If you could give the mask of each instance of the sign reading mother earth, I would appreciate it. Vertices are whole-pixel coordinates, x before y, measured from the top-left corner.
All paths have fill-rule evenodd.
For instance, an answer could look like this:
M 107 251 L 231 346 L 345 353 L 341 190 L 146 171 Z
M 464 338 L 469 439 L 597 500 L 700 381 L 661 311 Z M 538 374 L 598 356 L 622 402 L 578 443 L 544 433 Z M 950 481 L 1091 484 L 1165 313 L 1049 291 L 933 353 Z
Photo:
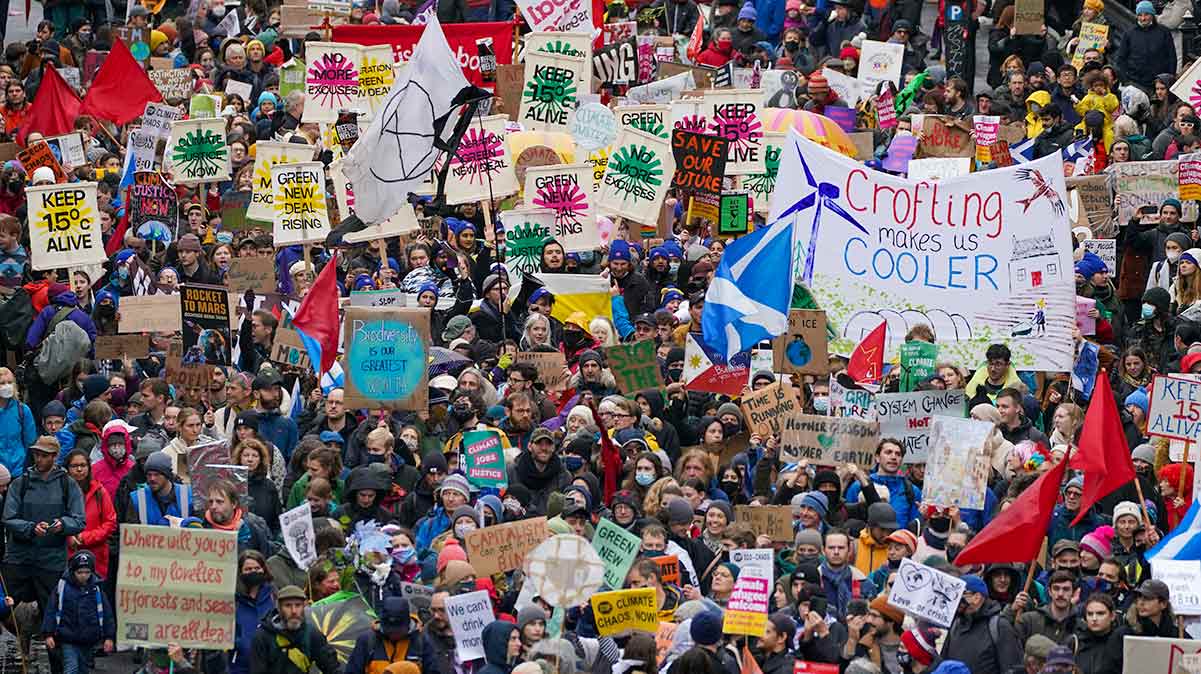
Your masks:
M 99 225 L 96 182 L 30 187 L 26 189 L 28 210 L 32 268 L 36 271 L 102 263 L 107 259 Z
M 346 404 L 361 407 L 415 411 L 424 410 L 428 403 L 427 374 L 430 339 L 428 310 L 414 309 L 347 307 L 343 327 L 345 387 Z

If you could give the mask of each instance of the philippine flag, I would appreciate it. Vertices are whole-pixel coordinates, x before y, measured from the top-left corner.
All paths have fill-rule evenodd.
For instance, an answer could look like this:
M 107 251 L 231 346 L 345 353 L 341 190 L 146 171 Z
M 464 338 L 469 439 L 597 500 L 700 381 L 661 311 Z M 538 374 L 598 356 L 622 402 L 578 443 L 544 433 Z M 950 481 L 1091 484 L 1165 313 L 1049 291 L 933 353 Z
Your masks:
M 683 382 L 686 389 L 735 396 L 739 395 L 748 382 L 750 373 L 750 358 L 749 351 L 740 352 L 727 364 L 715 364 L 714 360 L 721 360 L 711 356 L 703 345 L 690 332 L 686 337 Z

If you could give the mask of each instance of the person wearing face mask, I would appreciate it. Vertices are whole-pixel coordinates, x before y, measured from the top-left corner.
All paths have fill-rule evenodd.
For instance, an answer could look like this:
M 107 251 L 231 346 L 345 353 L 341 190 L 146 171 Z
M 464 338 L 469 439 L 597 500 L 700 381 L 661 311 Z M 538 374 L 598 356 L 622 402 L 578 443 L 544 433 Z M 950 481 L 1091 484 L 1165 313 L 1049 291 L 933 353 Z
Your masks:
M 114 419 L 105 424 L 102 430 L 100 447 L 102 455 L 92 463 L 92 478 L 101 484 L 109 494 L 116 494 L 121 481 L 134 466 L 132 434 L 136 429 L 121 419 Z
M 91 314 L 92 319 L 96 326 L 97 334 L 108 336 L 118 334 L 117 313 L 119 305 L 119 296 L 110 289 L 106 288 L 96 292 Z
M 717 68 L 721 67 L 733 60 L 735 56 L 733 33 L 728 27 L 714 30 L 712 40 L 708 48 L 701 52 L 697 59 L 697 64 Z
M 1173 232 L 1167 236 L 1164 242 L 1164 258 L 1153 263 L 1147 281 L 1146 288 L 1160 287 L 1170 292 L 1174 287 L 1179 268 L 1178 263 L 1183 252 L 1193 247 L 1193 243 L 1189 235 L 1183 232 Z
M 1175 352 L 1173 337 L 1177 321 L 1170 312 L 1171 298 L 1168 290 L 1158 287 L 1150 287 L 1143 294 L 1139 321 L 1131 326 L 1127 343 L 1140 345 L 1153 367 L 1161 371 L 1167 371 L 1167 367 Z
M 462 547 L 466 550 L 466 540 L 468 535 L 480 528 L 479 514 L 474 508 L 469 505 L 463 505 L 456 508 L 453 512 L 451 519 L 453 535 L 459 542 Z
M 26 200 L 25 192 L 26 178 L 24 171 L 16 160 L 9 160 L 3 164 L 3 169 L 0 173 L 0 214 L 15 215 L 18 209 Z
M 377 623 L 372 630 L 359 635 L 345 666 L 344 672 L 362 672 L 366 674 L 383 674 L 392 663 L 406 662 L 424 664 L 421 635 L 411 621 L 411 610 L 408 600 L 402 597 L 387 597 L 382 602 Z
M 238 561 L 239 574 L 237 578 L 235 596 L 235 624 L 234 649 L 230 656 L 229 674 L 248 674 L 250 670 L 251 644 L 258 625 L 275 606 L 276 598 L 271 574 L 265 558 L 258 551 L 248 550 L 240 555 Z
M 0 367 L 0 463 L 8 469 L 13 477 L 19 476 L 24 470 L 27 447 L 31 446 L 38 437 L 34 416 L 28 405 L 19 400 L 14 373 L 6 367 Z
M 353 532 L 356 525 L 360 522 L 373 521 L 382 524 L 392 521 L 393 517 L 379 505 L 383 495 L 389 491 L 391 486 L 387 471 L 374 463 L 353 468 L 347 479 L 347 500 L 334 512 L 334 517 L 347 533 Z

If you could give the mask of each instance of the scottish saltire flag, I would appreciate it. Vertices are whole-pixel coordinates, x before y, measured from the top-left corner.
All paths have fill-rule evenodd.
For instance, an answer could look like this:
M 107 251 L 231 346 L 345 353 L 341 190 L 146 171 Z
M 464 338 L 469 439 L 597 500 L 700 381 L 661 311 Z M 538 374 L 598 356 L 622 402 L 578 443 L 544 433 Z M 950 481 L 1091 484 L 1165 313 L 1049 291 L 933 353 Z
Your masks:
M 1061 154 L 1065 162 L 1073 163 L 1078 159 L 1091 153 L 1093 144 L 1092 139 L 1087 137 L 1078 140 L 1061 149 Z M 1014 161 L 1019 164 L 1026 163 L 1034 160 L 1034 146 L 1036 138 L 1025 139 L 1020 143 L 1010 146 L 1010 153 Z
M 787 331 L 787 316 L 792 293 L 792 262 L 793 218 L 781 218 L 773 224 L 736 240 L 725 249 L 712 282 L 707 291 L 702 316 L 703 339 L 709 350 L 727 361 L 761 341 L 775 337 Z
M 344 387 L 344 372 L 339 362 L 335 361 L 331 367 L 321 378 L 319 382 L 324 396 L 328 395 L 331 390 Z
M 1201 466 L 1201 456 L 1193 457 L 1194 465 L 1193 502 L 1179 524 L 1145 555 L 1148 560 L 1181 560 L 1186 561 L 1201 560 L 1201 503 L 1197 489 L 1201 486 L 1201 474 L 1197 474 Z

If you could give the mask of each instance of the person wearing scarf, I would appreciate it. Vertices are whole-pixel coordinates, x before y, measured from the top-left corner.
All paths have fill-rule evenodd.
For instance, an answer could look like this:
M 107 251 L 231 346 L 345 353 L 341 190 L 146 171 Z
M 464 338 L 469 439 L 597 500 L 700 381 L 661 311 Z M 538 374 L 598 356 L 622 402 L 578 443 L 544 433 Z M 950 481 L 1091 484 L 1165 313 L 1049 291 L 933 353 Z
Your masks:
M 207 507 L 203 516 L 204 528 L 223 531 L 233 531 L 237 533 L 239 555 L 246 550 L 258 550 L 265 558 L 271 554 L 270 537 L 269 531 L 263 519 L 243 509 L 240 496 L 231 482 L 219 478 L 209 486 L 207 492 Z
M 867 598 L 876 595 L 876 587 L 870 579 L 850 563 L 851 541 L 849 534 L 842 530 L 833 530 L 826 535 L 825 560 L 819 568 L 822 590 L 827 599 L 829 614 L 839 620 L 845 619 L 848 604 L 853 599 Z

